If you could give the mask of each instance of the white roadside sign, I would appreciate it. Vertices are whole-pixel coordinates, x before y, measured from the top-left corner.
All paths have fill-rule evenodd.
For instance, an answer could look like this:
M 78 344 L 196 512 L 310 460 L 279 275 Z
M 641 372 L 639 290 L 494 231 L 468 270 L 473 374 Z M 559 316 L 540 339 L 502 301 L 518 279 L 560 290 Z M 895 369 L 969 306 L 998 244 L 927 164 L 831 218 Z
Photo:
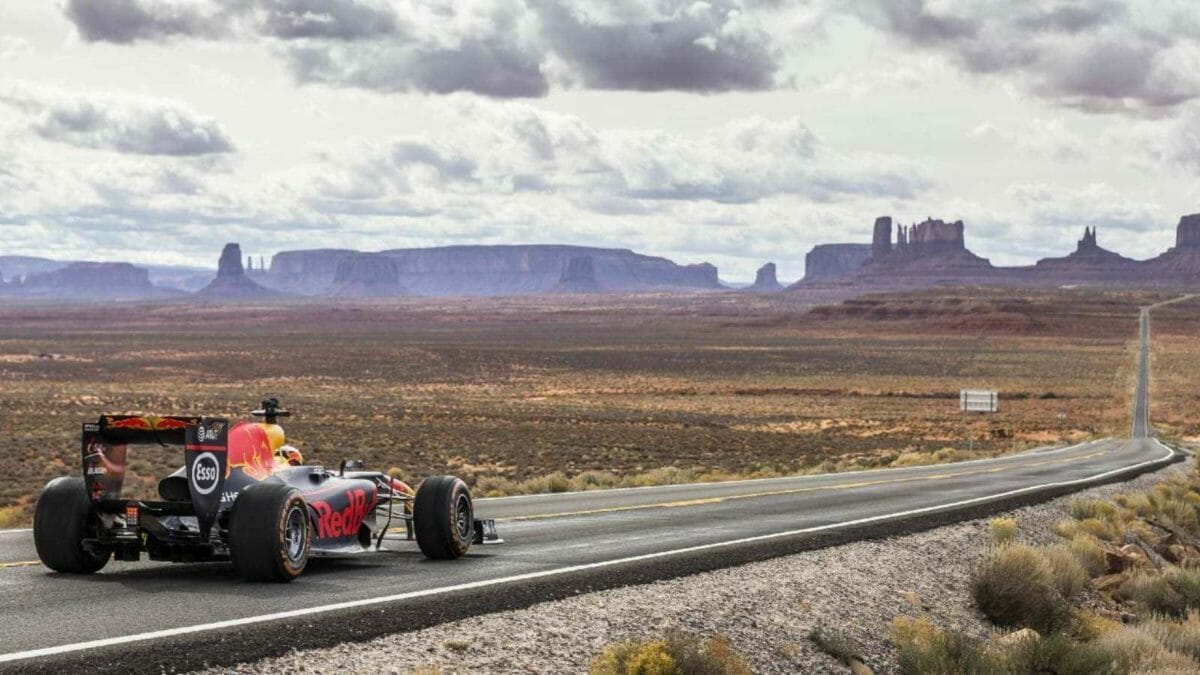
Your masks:
M 960 410 L 963 412 L 974 412 L 993 413 L 998 412 L 998 392 L 991 390 L 969 390 L 965 389 L 960 391 Z

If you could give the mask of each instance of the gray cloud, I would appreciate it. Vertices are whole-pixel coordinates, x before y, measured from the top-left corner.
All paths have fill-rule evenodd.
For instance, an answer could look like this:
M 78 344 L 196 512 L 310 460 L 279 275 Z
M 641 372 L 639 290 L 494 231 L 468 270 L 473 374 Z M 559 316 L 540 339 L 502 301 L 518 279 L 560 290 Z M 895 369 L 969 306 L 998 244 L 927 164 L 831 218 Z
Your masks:
M 380 90 L 442 93 L 469 91 L 495 97 L 539 97 L 548 94 L 552 78 L 545 73 L 553 65 L 554 81 L 566 86 L 647 91 L 677 90 L 706 92 L 770 89 L 780 66 L 781 53 L 751 17 L 753 13 L 741 0 L 693 3 L 682 0 L 631 0 L 606 7 L 609 17 L 601 19 L 555 0 L 485 0 L 473 3 L 388 3 L 376 0 L 69 0 L 64 10 L 85 40 L 121 43 L 178 38 L 273 39 L 297 81 Z
M 987 3 L 916 0 L 875 0 L 871 2 L 843 2 L 845 8 L 869 23 L 893 34 L 912 47 L 946 52 L 966 71 L 981 74 L 1013 74 L 1024 78 L 1030 92 L 1059 104 L 1096 111 L 1142 113 L 1171 107 L 1200 96 L 1200 76 L 1190 64 L 1196 52 L 1196 36 L 1188 33 L 1186 23 L 1175 23 L 1172 18 L 1185 6 L 1170 0 L 1135 5 L 1131 2 L 1065 0 L 1033 3 L 1015 0 Z
M 134 155 L 200 156 L 230 153 L 234 151 L 234 144 L 222 127 L 213 119 L 200 116 L 170 103 L 143 101 L 124 101 L 108 96 L 84 97 L 29 90 L 0 95 L 0 101 L 25 113 L 30 127 L 36 134 L 47 140 L 86 148 L 103 149 Z
M 500 98 L 545 96 L 550 86 L 541 71 L 539 57 L 501 39 L 465 39 L 453 48 L 440 48 L 434 45 L 386 41 L 369 43 L 288 45 L 284 50 L 292 73 L 299 82 L 356 87 L 390 92 L 417 91 L 443 94 L 459 91 L 468 91 Z
M 554 53 L 572 66 L 574 74 L 589 88 L 653 91 L 674 90 L 707 92 L 768 89 L 773 87 L 780 56 L 767 34 L 747 24 L 739 2 L 700 3 L 676 2 L 664 16 L 606 23 L 589 20 L 557 0 L 535 0 L 534 5 L 544 24 L 544 36 Z
M 175 37 L 217 37 L 226 33 L 229 27 L 228 3 L 197 0 L 186 2 L 162 0 L 67 0 L 63 10 L 86 41 L 128 43 L 144 40 L 160 40 Z

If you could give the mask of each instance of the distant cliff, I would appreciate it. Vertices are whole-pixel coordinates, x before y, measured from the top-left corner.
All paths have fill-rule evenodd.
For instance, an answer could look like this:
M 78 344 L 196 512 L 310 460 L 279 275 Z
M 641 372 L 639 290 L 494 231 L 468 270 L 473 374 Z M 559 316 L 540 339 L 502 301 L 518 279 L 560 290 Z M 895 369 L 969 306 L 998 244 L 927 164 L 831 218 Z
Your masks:
M 1177 227 L 1176 245 L 1161 255 L 1146 262 L 1145 266 L 1157 276 L 1191 280 L 1200 279 L 1200 213 L 1182 216 Z
M 622 291 L 720 288 L 716 268 L 709 264 L 679 265 L 667 259 L 642 255 L 628 250 L 554 245 L 515 245 L 511 246 L 456 246 L 416 249 L 393 249 L 374 254 L 390 257 L 396 264 L 398 284 L 410 293 L 420 295 L 507 295 L 552 292 L 558 287 L 573 259 L 590 258 L 596 287 L 608 291 Z M 258 279 L 265 285 L 279 290 L 312 295 L 335 293 L 338 266 L 346 259 L 359 254 L 355 251 L 340 249 L 283 251 L 273 256 L 269 271 Z
M 331 294 L 343 297 L 379 297 L 405 295 L 407 290 L 400 284 L 398 267 L 394 259 L 384 254 L 370 253 L 356 253 L 340 257 L 334 276 Z
M 856 271 L 872 256 L 872 246 L 865 244 L 843 244 L 823 244 L 815 246 L 806 256 L 806 261 L 804 282 L 826 281 L 843 277 Z
M 76 262 L 49 271 L 30 273 L 23 280 L 5 284 L 4 292 L 24 296 L 49 299 L 111 300 L 140 299 L 169 296 L 173 292 L 155 287 L 150 281 L 148 270 L 126 263 Z

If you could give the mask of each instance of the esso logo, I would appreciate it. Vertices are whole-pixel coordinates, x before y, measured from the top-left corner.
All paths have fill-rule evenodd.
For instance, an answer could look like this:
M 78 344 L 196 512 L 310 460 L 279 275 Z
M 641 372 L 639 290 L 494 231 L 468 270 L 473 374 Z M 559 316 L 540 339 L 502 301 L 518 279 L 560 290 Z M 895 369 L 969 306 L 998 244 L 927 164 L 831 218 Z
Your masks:
M 206 452 L 199 455 L 193 462 L 191 468 L 191 479 L 192 487 L 198 495 L 207 495 L 213 492 L 217 487 L 220 468 L 217 458 L 211 452 Z

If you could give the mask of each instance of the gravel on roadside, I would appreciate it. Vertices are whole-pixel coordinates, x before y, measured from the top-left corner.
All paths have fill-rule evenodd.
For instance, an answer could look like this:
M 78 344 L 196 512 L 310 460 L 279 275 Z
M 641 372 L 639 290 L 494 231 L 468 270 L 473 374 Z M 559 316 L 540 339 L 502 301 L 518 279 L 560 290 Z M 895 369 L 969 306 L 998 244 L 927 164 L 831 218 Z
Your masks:
M 592 658 L 610 642 L 659 636 L 674 629 L 704 636 L 723 634 L 757 673 L 845 673 L 849 670 L 817 649 L 807 637 L 815 627 L 836 630 L 860 645 L 865 662 L 878 673 L 895 672 L 895 653 L 886 640 L 891 620 L 898 615 L 926 612 L 940 625 L 983 637 L 990 629 L 971 603 L 969 588 L 972 571 L 988 550 L 990 517 L 892 538 L 854 543 L 651 584 L 614 589 L 473 618 L 360 643 L 347 643 L 328 649 L 308 650 L 214 671 L 247 673 L 406 672 L 424 669 L 446 673 L 585 673 Z M 1020 540 L 1042 544 L 1057 540 L 1050 527 L 1068 514 L 1069 501 L 1077 497 L 1102 498 L 1147 488 L 1171 474 L 1193 470 L 1192 460 L 1126 482 L 1105 486 L 1002 514 L 1018 520 Z

